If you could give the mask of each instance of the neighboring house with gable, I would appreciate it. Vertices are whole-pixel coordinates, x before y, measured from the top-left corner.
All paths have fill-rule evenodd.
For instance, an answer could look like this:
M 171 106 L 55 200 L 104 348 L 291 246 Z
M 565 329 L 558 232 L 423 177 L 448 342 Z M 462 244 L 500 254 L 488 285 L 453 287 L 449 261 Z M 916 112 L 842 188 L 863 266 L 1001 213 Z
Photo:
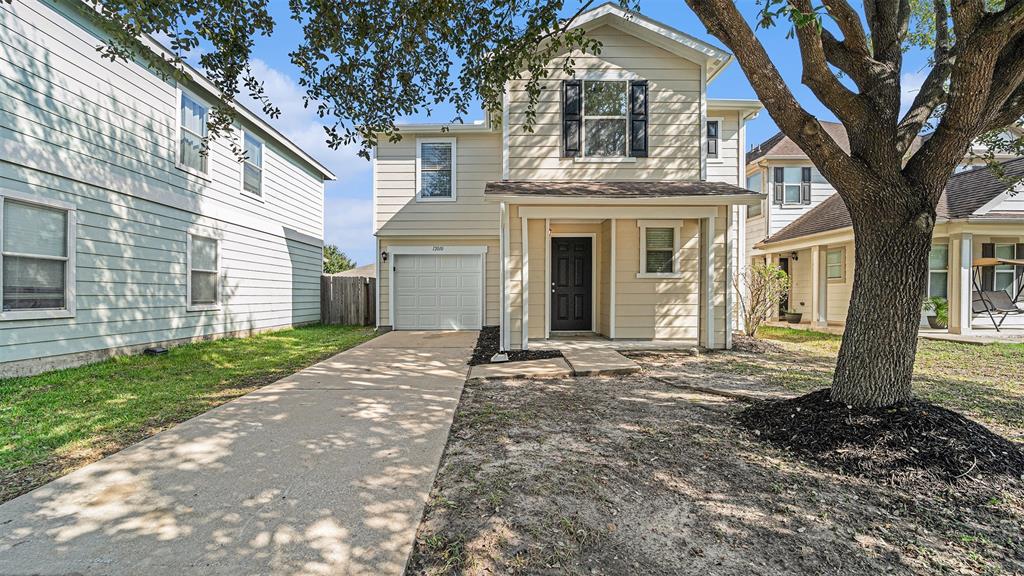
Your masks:
M 191 68 L 182 83 L 159 75 L 140 61 L 109 61 L 95 49 L 105 37 L 95 23 L 96 13 L 87 3 L 70 0 L 0 3 L 0 275 L 0 376 L 24 374 L 96 360 L 109 355 L 204 338 L 242 334 L 318 322 L 322 251 L 324 180 L 333 178 L 331 172 L 253 113 L 240 106 L 234 138 L 245 150 L 244 162 L 233 152 L 228 137 L 212 140 L 207 155 L 201 151 L 216 87 Z M 144 41 L 154 52 L 166 50 L 147 37 Z
M 1024 184 L 1015 183 L 1024 175 L 1024 157 L 1003 162 L 1004 180 L 984 165 L 953 174 L 939 201 L 929 263 L 927 295 L 949 299 L 949 332 L 964 334 L 976 329 L 992 329 L 991 319 L 980 309 L 974 291 L 1004 291 L 1012 297 L 1020 293 L 1024 275 L 1024 266 L 1002 263 L 992 266 L 972 267 L 978 258 L 994 258 L 1004 260 L 1024 260 Z M 851 220 L 845 205 L 837 194 L 820 202 L 802 216 L 755 245 L 756 254 L 789 270 L 792 285 L 787 306 L 804 314 L 802 321 L 816 327 L 844 325 L 852 288 L 855 250 Z M 1004 327 L 1024 328 L 1024 315 L 1010 315 L 1005 318 Z
M 378 325 L 398 329 L 478 329 L 483 326 L 501 326 L 502 349 L 522 349 L 561 333 L 592 333 L 615 339 L 669 339 L 717 348 L 730 347 L 734 296 L 732 280 L 744 250 L 742 207 L 760 203 L 762 194 L 745 189 L 745 124 L 762 109 L 757 101 L 707 98 L 707 85 L 730 63 L 732 55 L 682 32 L 610 3 L 584 13 L 573 23 L 603 43 L 600 55 L 574 53 L 575 76 L 564 75 L 560 61 L 551 63 L 551 75 L 541 93 L 533 132 L 522 130 L 528 115 L 524 80 L 508 82 L 501 116 L 466 125 L 401 125 L 399 142 L 380 141 L 374 156 L 374 230 L 378 245 Z

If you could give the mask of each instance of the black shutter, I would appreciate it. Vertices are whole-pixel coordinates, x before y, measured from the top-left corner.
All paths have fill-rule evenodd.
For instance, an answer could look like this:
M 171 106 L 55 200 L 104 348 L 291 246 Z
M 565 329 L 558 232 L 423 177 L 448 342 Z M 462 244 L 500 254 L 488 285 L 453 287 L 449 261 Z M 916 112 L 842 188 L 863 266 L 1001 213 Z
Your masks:
M 1024 285 L 1024 265 L 1017 265 L 1015 268 L 1016 281 L 1019 293 L 1021 290 L 1021 286 Z M 1024 243 L 1017 243 L 1015 247 L 1015 258 L 1019 260 L 1024 258 Z
M 646 79 L 629 82 L 630 108 L 630 138 L 629 157 L 648 157 L 648 116 L 647 83 Z
M 807 205 L 811 204 L 811 183 L 812 169 L 809 167 L 803 167 L 801 173 L 801 183 L 800 187 L 801 193 L 801 203 Z
M 982 287 L 982 291 L 991 291 L 994 289 L 995 271 L 995 266 L 986 266 L 981 269 Z M 986 258 L 990 258 L 995 257 L 995 245 L 992 243 L 982 243 L 981 257 Z
M 706 123 L 707 141 L 707 156 L 711 158 L 717 158 L 719 153 L 719 121 L 709 121 Z
M 780 167 L 774 168 L 773 187 L 773 203 L 781 206 L 784 201 L 784 168 Z
M 580 157 L 581 127 L 581 91 L 582 85 L 580 80 L 563 80 L 563 106 L 562 110 L 563 122 L 563 157 Z

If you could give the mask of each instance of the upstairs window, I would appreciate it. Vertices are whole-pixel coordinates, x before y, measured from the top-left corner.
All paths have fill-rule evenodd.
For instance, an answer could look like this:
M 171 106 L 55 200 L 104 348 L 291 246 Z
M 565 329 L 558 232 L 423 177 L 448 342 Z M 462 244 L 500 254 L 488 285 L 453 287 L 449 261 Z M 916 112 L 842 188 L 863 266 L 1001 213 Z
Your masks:
M 706 142 L 706 154 L 708 159 L 715 159 L 719 158 L 720 125 L 720 120 L 708 120 L 706 124 L 707 141 Z
M 758 193 L 762 193 L 762 174 L 760 169 L 747 177 L 747 189 Z M 749 205 L 747 211 L 747 217 L 751 218 L 762 215 L 762 203 L 758 202 L 757 204 Z
M 0 259 L 2 266 L 2 283 L 0 289 L 2 296 L 2 310 L 0 320 L 18 319 L 66 317 L 74 316 L 74 287 L 75 209 L 45 201 L 23 200 L 0 196 Z
M 242 166 L 242 190 L 247 193 L 262 197 L 263 143 L 247 131 L 243 134 L 243 148 L 244 160 Z
M 774 167 L 773 172 L 773 203 L 779 205 L 811 204 L 811 190 L 812 168 L 796 166 L 794 167 Z
M 455 200 L 455 164 L 456 142 L 454 138 L 445 139 L 422 139 L 417 141 L 417 199 L 427 201 L 448 201 Z
M 187 310 L 209 310 L 218 308 L 220 291 L 219 272 L 219 241 L 215 238 L 191 234 L 188 237 L 188 276 L 187 281 L 188 303 Z
M 205 175 L 208 171 L 208 155 L 204 153 L 203 143 L 207 135 L 208 108 L 197 100 L 186 93 L 181 91 L 180 95 L 179 120 L 179 151 L 177 160 L 179 167 Z
M 628 129 L 627 100 L 628 81 L 591 81 L 583 81 L 583 148 L 585 157 L 627 157 L 627 133 Z

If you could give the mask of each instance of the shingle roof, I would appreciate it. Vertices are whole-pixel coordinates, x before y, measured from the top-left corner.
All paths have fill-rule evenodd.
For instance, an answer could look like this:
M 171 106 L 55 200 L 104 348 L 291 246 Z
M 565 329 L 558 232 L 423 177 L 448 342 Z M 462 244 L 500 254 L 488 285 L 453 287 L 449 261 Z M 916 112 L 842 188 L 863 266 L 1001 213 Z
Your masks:
M 749 151 L 746 156 L 748 164 L 768 155 L 775 156 L 805 156 L 803 150 L 792 140 L 781 132 L 774 135 Z M 843 150 L 849 152 L 849 140 L 844 126 L 840 123 L 818 120 L 821 126 Z
M 955 174 L 950 179 L 936 206 L 937 218 L 954 219 L 971 217 L 974 212 L 1007 189 L 1007 184 L 985 165 L 972 170 Z M 852 222 L 845 204 L 838 194 L 833 194 L 805 214 L 762 242 L 761 244 L 775 243 L 852 226 Z M 1008 178 L 1018 178 L 1024 176 L 1024 157 L 1001 163 Z M 984 217 L 1017 218 L 1024 219 L 1024 214 L 1005 212 L 993 212 Z
M 720 182 L 699 181 L 539 181 L 504 180 L 488 182 L 485 187 L 485 195 L 508 195 L 530 197 L 588 197 L 611 198 L 649 198 L 699 196 L 743 195 L 756 196 L 760 194 L 744 188 Z

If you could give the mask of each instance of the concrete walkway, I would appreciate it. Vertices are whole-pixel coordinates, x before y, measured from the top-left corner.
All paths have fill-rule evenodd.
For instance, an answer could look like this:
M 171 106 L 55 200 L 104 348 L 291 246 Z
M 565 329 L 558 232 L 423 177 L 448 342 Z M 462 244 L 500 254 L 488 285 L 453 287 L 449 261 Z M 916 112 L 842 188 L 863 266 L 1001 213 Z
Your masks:
M 167 575 L 196 574 L 402 574 L 459 399 L 476 333 L 392 332 L 226 404 L 0 506 L 0 574 Z

